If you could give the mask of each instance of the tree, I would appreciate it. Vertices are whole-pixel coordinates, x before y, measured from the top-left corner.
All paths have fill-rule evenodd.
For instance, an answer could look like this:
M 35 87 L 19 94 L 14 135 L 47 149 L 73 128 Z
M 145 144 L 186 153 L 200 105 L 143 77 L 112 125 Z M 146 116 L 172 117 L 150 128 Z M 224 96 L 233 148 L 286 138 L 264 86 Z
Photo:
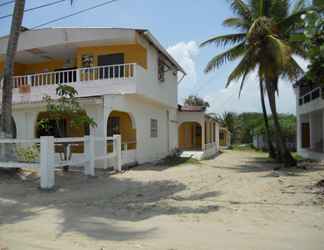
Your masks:
M 203 98 L 193 95 L 188 96 L 185 100 L 184 103 L 184 104 L 190 106 L 199 106 L 207 108 L 210 106 L 208 102 L 204 101 Z
M 310 63 L 308 67 L 308 71 L 305 76 L 305 81 L 312 83 L 324 83 L 324 16 L 323 12 L 324 6 L 323 2 L 321 8 L 320 3 L 318 3 L 318 7 L 311 11 L 309 11 L 305 14 L 301 16 L 304 21 L 304 32 L 301 36 L 297 41 L 304 42 L 306 50 Z
M 271 138 L 270 129 L 268 118 L 267 110 L 266 108 L 264 94 L 265 96 L 264 85 L 262 78 L 260 78 L 259 81 L 260 92 L 260 96 L 261 102 L 264 125 L 265 129 L 265 133 L 267 141 L 269 153 L 270 158 L 275 159 L 277 158 L 277 154 L 272 142 Z
M 2 98 L 1 114 L 0 129 L 0 136 L 6 138 L 12 138 L 13 132 L 11 129 L 12 127 L 11 123 L 12 119 L 12 99 L 13 77 L 15 57 L 17 49 L 18 43 L 24 11 L 25 5 L 25 0 L 16 0 L 15 3 L 14 10 L 12 18 L 10 34 L 8 39 L 7 52 L 5 57 L 5 61 L 3 77 Z
M 232 134 L 231 139 L 231 143 L 235 142 L 237 139 L 238 123 L 237 114 L 233 112 L 225 112 L 220 116 L 219 116 L 217 120 L 218 120 L 221 126 L 227 128 L 231 133 Z
M 59 98 L 57 99 L 53 99 L 49 96 L 44 96 L 44 101 L 47 103 L 46 108 L 48 116 L 46 119 L 41 119 L 38 123 L 39 128 L 45 131 L 55 131 L 58 137 L 66 137 L 66 126 L 77 128 L 93 127 L 97 126 L 94 120 L 86 114 L 86 112 L 81 106 L 77 98 L 78 93 L 73 87 L 68 85 L 62 84 L 58 84 L 58 86 L 56 89 L 56 93 Z M 63 152 L 64 156 L 64 160 L 69 160 L 68 149 L 68 144 L 64 144 L 64 150 Z M 65 120 L 66 122 L 68 119 L 68 123 L 61 122 Z M 68 166 L 63 169 L 68 170 Z
M 228 62 L 232 62 L 239 59 L 238 65 L 234 69 L 229 76 L 226 86 L 229 86 L 231 82 L 241 79 L 240 92 L 244 85 L 247 75 L 257 70 L 259 75 L 264 81 L 272 115 L 274 120 L 274 132 L 278 153 L 278 160 L 286 166 L 295 166 L 296 162 L 286 146 L 279 120 L 276 105 L 276 93 L 278 93 L 278 83 L 280 78 L 287 78 L 293 82 L 304 73 L 293 57 L 294 54 L 299 55 L 305 58 L 306 55 L 302 44 L 289 40 L 290 36 L 299 32 L 301 28 L 301 21 L 300 16 L 308 10 L 303 0 L 295 1 L 295 5 L 291 8 L 288 0 L 249 0 L 247 4 L 244 0 L 230 0 L 231 6 L 235 16 L 227 19 L 223 22 L 224 26 L 235 28 L 239 30 L 239 32 L 232 34 L 213 37 L 202 43 L 201 46 L 216 44 L 216 46 L 224 46 L 233 45 L 230 49 L 212 58 L 206 67 L 205 72 L 208 73 Z

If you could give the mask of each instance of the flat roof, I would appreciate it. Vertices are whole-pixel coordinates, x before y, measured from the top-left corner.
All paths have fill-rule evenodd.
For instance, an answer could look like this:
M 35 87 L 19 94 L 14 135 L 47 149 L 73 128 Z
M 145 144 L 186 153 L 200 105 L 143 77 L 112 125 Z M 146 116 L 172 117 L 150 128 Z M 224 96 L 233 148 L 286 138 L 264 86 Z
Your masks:
M 78 30 L 92 30 L 96 29 L 109 30 L 117 30 L 134 31 L 140 33 L 161 53 L 176 67 L 178 71 L 182 72 L 185 76 L 186 72 L 181 66 L 168 52 L 159 42 L 152 34 L 148 29 L 127 28 L 123 28 L 101 27 L 46 27 L 44 28 L 22 31 L 22 33 L 27 33 L 35 31 L 47 31 L 54 30 L 52 31 L 59 30 L 71 31 Z M 0 37 L 0 40 L 8 38 L 8 34 L 7 36 Z

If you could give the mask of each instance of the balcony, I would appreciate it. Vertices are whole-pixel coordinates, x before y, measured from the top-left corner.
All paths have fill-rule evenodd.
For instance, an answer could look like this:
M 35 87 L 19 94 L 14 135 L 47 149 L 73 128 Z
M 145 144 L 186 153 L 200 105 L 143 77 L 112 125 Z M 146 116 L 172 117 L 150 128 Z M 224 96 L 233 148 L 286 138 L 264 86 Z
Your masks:
M 299 106 L 301 106 L 308 103 L 312 102 L 312 101 L 320 98 L 324 99 L 324 87 L 318 87 L 314 89 L 305 94 L 300 97 L 299 98 Z
M 107 94 L 113 94 L 136 93 L 136 86 L 137 78 L 143 79 L 145 71 L 142 67 L 135 63 L 128 63 L 130 64 L 111 65 L 86 68 L 79 68 L 67 70 L 16 76 L 13 79 L 13 102 L 18 104 L 21 103 L 40 102 L 46 94 L 56 99 L 56 90 L 57 84 L 67 84 L 73 86 L 77 91 L 79 97 L 85 97 L 102 95 Z
M 131 64 L 112 65 L 106 66 L 102 66 L 86 68 L 79 68 L 70 70 L 58 71 L 42 73 L 27 75 L 19 76 L 14 76 L 14 88 L 19 88 L 28 85 L 32 87 L 36 87 L 49 85 L 60 84 L 66 84 L 87 82 L 91 81 L 106 80 L 116 80 L 120 79 L 124 80 L 129 79 L 135 79 L 135 73 L 136 63 Z

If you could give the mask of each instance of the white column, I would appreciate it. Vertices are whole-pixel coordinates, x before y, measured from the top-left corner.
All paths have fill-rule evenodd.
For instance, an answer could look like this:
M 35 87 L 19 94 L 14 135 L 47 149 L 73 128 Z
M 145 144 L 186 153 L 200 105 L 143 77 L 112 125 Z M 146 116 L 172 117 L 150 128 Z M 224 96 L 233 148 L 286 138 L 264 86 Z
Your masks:
M 51 189 L 54 187 L 55 183 L 55 165 L 54 167 L 55 162 L 54 141 L 54 137 L 41 137 L 40 142 L 41 143 L 40 148 L 40 183 L 41 189 Z
M 95 176 L 95 141 L 93 136 L 91 135 L 89 136 L 85 136 L 84 139 L 84 148 L 85 156 L 87 160 L 87 163 L 85 164 L 84 173 L 85 175 L 94 176 Z
M 114 165 L 114 169 L 119 172 L 122 171 L 122 159 L 121 142 L 121 136 L 119 135 L 114 135 L 114 152 L 116 155 L 116 160 Z
M 202 133 L 201 139 L 202 137 L 201 141 L 202 139 L 202 149 L 204 152 L 205 148 L 205 142 L 206 144 L 205 139 L 205 122 L 206 121 L 202 120 L 201 125 L 202 132 L 201 135 Z

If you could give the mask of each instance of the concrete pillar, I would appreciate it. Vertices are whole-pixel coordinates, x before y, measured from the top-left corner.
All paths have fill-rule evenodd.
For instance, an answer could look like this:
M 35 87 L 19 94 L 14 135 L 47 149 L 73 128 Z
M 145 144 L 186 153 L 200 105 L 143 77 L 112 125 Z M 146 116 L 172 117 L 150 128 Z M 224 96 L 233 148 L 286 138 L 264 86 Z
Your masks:
M 106 129 L 108 116 L 110 112 L 106 110 L 105 111 L 104 104 L 96 104 L 98 105 L 93 105 L 86 107 L 86 111 L 88 115 L 89 116 L 94 119 L 97 125 L 96 127 L 92 128 L 90 128 L 90 135 L 97 138 L 103 138 L 107 136 L 106 133 Z M 106 142 L 102 141 L 96 141 L 95 144 L 95 152 L 96 156 L 102 156 L 108 153 L 107 152 Z M 106 161 L 104 160 L 97 160 L 95 164 L 96 168 L 102 168 L 106 167 Z
M 55 165 L 54 167 L 55 162 L 54 141 L 54 137 L 41 137 L 40 150 L 40 185 L 42 189 L 51 189 L 54 187 L 55 183 Z
M 202 131 L 201 136 L 202 140 L 201 138 L 202 142 L 202 149 L 204 152 L 205 148 L 205 143 L 206 145 L 205 136 L 205 122 L 203 119 L 201 122 L 201 127 Z

